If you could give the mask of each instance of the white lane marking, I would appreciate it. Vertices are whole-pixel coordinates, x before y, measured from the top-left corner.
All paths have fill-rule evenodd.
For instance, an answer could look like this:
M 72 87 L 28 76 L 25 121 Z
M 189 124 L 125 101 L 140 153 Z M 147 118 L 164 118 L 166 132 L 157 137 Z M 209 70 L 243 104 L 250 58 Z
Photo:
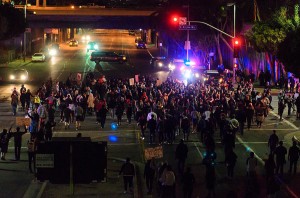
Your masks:
M 296 130 L 300 129 L 299 128 L 289 121 L 283 118 L 283 122 L 284 122 Z M 272 111 L 270 111 L 271 114 L 279 119 L 280 118 L 279 115 L 278 115 Z
M 196 148 L 201 158 L 203 159 L 203 156 L 200 150 L 199 149 L 197 144 L 195 142 L 194 145 Z
M 52 133 L 55 134 L 70 134 L 85 133 L 114 133 L 129 132 L 134 132 L 134 129 L 130 130 L 115 130 L 117 131 L 109 130 L 103 131 L 99 129 L 100 130 L 95 130 L 83 131 L 77 130 L 79 131 L 56 131 Z
M 251 127 L 250 132 L 253 131 L 273 131 L 274 129 L 275 128 L 270 129 L 260 128 L 256 129 L 252 129 Z M 286 128 L 288 129 L 280 129 L 276 128 L 276 130 L 281 131 L 281 130 L 284 131 L 290 130 L 295 131 L 299 129 L 293 129 L 295 128 L 291 129 Z

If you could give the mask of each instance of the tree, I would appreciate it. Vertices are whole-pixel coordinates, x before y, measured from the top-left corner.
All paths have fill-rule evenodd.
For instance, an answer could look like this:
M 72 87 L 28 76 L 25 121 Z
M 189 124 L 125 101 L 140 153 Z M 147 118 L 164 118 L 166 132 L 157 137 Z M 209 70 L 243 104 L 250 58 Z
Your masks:
M 13 37 L 16 36 L 17 36 L 25 31 L 26 24 L 25 21 L 24 13 L 22 12 L 23 10 L 16 9 L 13 7 L 7 4 L 0 6 L 0 40 L 8 39 Z
M 299 28 L 295 31 L 293 31 L 288 34 L 287 35 L 283 42 L 279 45 L 278 55 L 278 59 L 282 62 L 285 67 L 286 70 L 293 73 L 294 74 L 298 77 L 300 77 L 300 58 L 299 54 L 300 48 L 300 36 L 299 38 L 300 32 L 300 28 Z
M 264 21 L 260 21 L 256 22 L 252 28 L 245 34 L 246 38 L 252 45 L 256 51 L 260 52 L 264 52 L 268 58 L 267 60 L 272 69 L 276 60 L 276 56 L 279 48 L 280 43 L 282 43 L 286 37 L 288 33 L 296 29 L 296 25 L 294 21 L 292 16 L 288 14 L 288 8 L 283 7 L 275 12 L 273 16 L 268 19 Z

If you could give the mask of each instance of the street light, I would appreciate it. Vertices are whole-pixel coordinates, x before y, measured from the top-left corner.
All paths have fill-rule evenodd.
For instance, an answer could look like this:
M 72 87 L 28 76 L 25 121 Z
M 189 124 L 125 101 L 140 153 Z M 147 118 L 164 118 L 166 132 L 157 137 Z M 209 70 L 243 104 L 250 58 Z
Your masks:
M 235 29 L 236 23 L 236 4 L 234 3 L 227 3 L 228 8 L 229 7 L 233 6 L 234 10 L 234 22 L 233 27 L 234 25 L 234 31 L 233 29 L 234 33 L 233 31 L 233 36 L 235 39 L 236 27 Z

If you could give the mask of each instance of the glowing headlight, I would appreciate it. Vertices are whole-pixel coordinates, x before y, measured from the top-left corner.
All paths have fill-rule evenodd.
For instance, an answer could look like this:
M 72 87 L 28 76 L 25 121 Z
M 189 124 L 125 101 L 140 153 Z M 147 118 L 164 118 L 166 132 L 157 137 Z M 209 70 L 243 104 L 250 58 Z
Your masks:
M 184 77 L 187 79 L 191 78 L 191 72 L 192 74 L 191 70 L 186 70 L 184 73 Z
M 159 67 L 162 67 L 163 65 L 162 61 L 161 63 L 160 61 L 158 64 Z
M 201 77 L 200 76 L 199 73 L 196 73 L 195 76 L 197 78 Z
M 21 75 L 20 79 L 21 77 L 21 80 L 26 80 L 27 77 L 25 75 Z
M 55 56 L 57 53 L 58 52 L 54 49 L 50 49 L 49 54 L 51 56 Z
M 98 49 L 98 45 L 96 43 L 94 46 L 94 49 Z
M 169 69 L 173 71 L 175 69 L 175 65 L 171 64 L 168 65 Z
M 122 59 L 125 60 L 126 60 L 126 57 L 124 55 Z
M 10 79 L 13 80 L 15 79 L 15 76 L 14 75 L 10 75 Z

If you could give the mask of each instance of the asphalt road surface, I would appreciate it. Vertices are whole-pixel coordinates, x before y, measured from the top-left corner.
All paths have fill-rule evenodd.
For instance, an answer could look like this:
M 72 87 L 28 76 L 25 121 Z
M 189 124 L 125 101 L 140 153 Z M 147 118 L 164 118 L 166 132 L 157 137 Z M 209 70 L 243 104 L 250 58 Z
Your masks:
M 287 112 L 284 113 L 284 120 L 280 122 L 275 112 L 271 112 L 263 123 L 262 128 L 257 128 L 254 124 L 250 130 L 245 129 L 244 136 L 237 135 L 235 152 L 239 155 L 233 180 L 226 178 L 226 167 L 224 163 L 224 153 L 222 144 L 220 143 L 218 130 L 215 135 L 217 159 L 216 166 L 217 183 L 216 188 L 216 197 L 224 197 L 228 191 L 233 189 L 238 193 L 238 197 L 244 197 L 248 194 L 254 193 L 253 197 L 266 197 L 266 184 L 264 176 L 263 161 L 267 156 L 268 149 L 267 141 L 273 129 L 277 129 L 277 134 L 287 148 L 291 145 L 291 137 L 299 133 L 300 121 L 295 119 L 295 114 L 286 118 Z M 165 71 L 155 71 L 149 66 L 150 54 L 155 54 L 155 50 L 149 49 L 135 49 L 134 36 L 129 36 L 126 32 L 116 30 L 109 32 L 102 32 L 92 35 L 92 39 L 100 43 L 100 49 L 115 51 L 124 54 L 128 57 L 128 62 L 124 64 L 114 63 L 100 63 L 106 76 L 132 77 L 136 74 L 149 74 L 163 78 L 171 74 Z M 116 130 L 111 130 L 111 123 L 116 122 L 109 116 L 104 129 L 100 129 L 100 126 L 96 124 L 94 116 L 89 116 L 82 125 L 81 133 L 93 139 L 108 142 L 108 158 L 121 159 L 129 157 L 140 166 L 140 172 L 143 173 L 144 153 L 145 148 L 156 146 L 148 144 L 148 137 L 143 142 L 139 137 L 139 129 L 135 123 L 127 124 L 124 117 L 124 123 Z M 65 81 L 69 74 L 95 70 L 95 63 L 89 61 L 89 56 L 86 52 L 85 43 L 80 43 L 78 47 L 70 47 L 66 44 L 61 44 L 61 53 L 56 57 L 43 63 L 28 63 L 24 66 L 30 73 L 31 81 L 24 85 L 35 91 L 46 80 L 51 77 L 54 81 Z M 6 161 L 0 161 L 0 170 L 1 174 L 0 183 L 1 188 L 0 197 L 21 197 L 28 192 L 29 187 L 34 177 L 29 173 L 27 165 L 26 145 L 29 135 L 25 134 L 23 138 L 23 148 L 20 162 L 13 161 L 13 141 L 10 142 L 10 149 Z M 196 182 L 193 197 L 206 197 L 207 192 L 204 178 L 205 168 L 202 164 L 203 155 L 205 155 L 205 150 L 197 134 L 192 134 L 187 144 L 189 148 L 189 153 L 187 161 L 187 165 L 191 167 L 193 172 L 196 176 Z M 8 97 L 13 87 L 20 88 L 20 84 L 8 84 L 0 86 L 1 99 L 0 108 L 0 123 L 1 129 L 15 124 L 15 118 L 12 116 Z M 299 176 L 291 176 L 286 174 L 281 178 L 282 184 L 278 197 L 295 197 L 300 196 L 300 189 L 298 188 Z M 254 151 L 259 162 L 257 185 L 249 185 L 246 176 L 246 161 L 250 151 Z M 87 194 L 87 190 L 81 190 L 79 194 L 91 197 L 100 196 L 98 188 L 112 188 L 111 197 L 121 197 L 129 195 L 122 195 L 122 181 L 117 179 L 117 170 L 108 174 L 109 180 L 119 184 L 115 188 L 103 185 L 98 186 L 93 193 Z M 62 198 L 69 196 L 68 186 L 47 184 L 41 193 L 41 197 L 55 197 L 59 192 Z M 177 144 L 182 137 L 178 135 L 174 144 L 163 144 L 163 158 L 157 162 L 167 161 L 177 170 L 174 154 Z M 70 136 L 75 137 L 78 132 L 73 124 L 70 129 L 65 130 L 63 124 L 59 123 L 59 118 L 56 118 L 57 124 L 54 130 L 54 136 L 61 137 Z M 177 196 L 182 198 L 182 192 L 180 178 L 177 177 Z M 141 173 L 141 188 L 145 198 L 146 192 Z M 277 112 L 277 99 L 274 95 L 273 106 Z M 23 112 L 18 112 L 18 116 L 23 116 Z M 23 67 L 20 65 L 11 63 L 11 65 Z M 284 168 L 287 173 L 288 163 Z M 80 189 L 89 187 L 76 186 Z M 157 197 L 156 191 L 152 197 Z M 40 188 L 35 190 L 40 191 Z

